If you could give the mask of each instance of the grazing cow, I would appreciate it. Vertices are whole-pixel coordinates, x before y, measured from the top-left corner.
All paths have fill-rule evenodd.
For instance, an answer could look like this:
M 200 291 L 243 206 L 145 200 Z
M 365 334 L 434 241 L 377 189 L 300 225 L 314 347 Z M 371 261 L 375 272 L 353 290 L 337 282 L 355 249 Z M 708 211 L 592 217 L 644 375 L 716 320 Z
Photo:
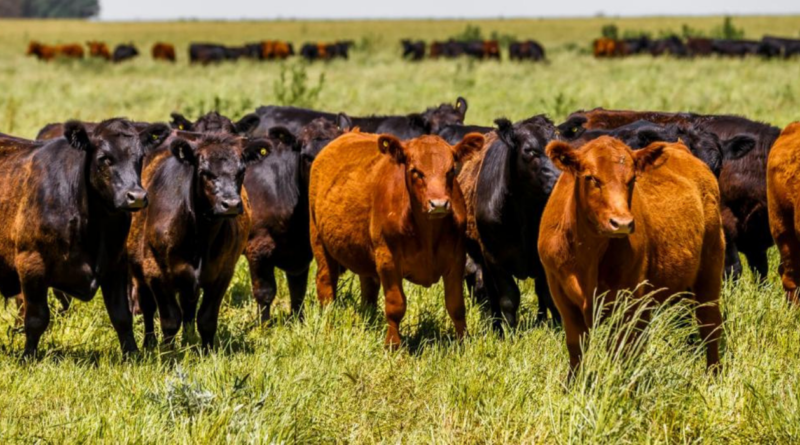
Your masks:
M 716 39 L 712 41 L 712 53 L 723 56 L 731 56 L 744 57 L 748 55 L 755 55 L 759 53 L 761 42 L 757 41 L 743 40 L 736 40 Z
M 724 162 L 719 180 L 722 197 L 722 214 L 726 237 L 726 272 L 734 278 L 740 276 L 742 267 L 738 253 L 743 253 L 748 261 L 750 268 L 764 280 L 768 272 L 767 249 L 774 244 L 769 232 L 766 190 L 766 172 L 767 154 L 780 133 L 779 128 L 737 116 L 715 115 L 699 115 L 688 113 L 643 112 L 622 110 L 606 110 L 599 108 L 587 112 L 579 111 L 571 114 L 566 122 L 558 127 L 567 139 L 573 139 L 587 128 L 613 128 L 640 120 L 646 120 L 661 124 L 693 124 L 696 129 L 717 135 L 722 145 L 723 157 L 732 159 Z
M 176 54 L 175 47 L 171 44 L 161 42 L 155 43 L 152 48 L 152 58 L 155 60 L 160 60 L 172 62 L 176 62 Z
M 512 60 L 520 60 L 545 61 L 545 51 L 542 45 L 537 42 L 532 40 L 521 42 L 514 42 L 509 45 L 509 58 Z
M 402 284 L 404 279 L 428 287 L 443 278 L 446 306 L 459 338 L 463 337 L 466 329 L 463 281 L 465 262 L 464 231 L 466 220 L 465 204 L 456 177 L 456 164 L 464 161 L 483 146 L 484 137 L 478 134 L 470 135 L 454 148 L 437 136 L 423 136 L 403 143 L 390 135 L 374 135 L 351 132 L 332 141 L 319 155 L 312 166 L 310 183 L 311 243 L 317 266 L 316 286 L 319 301 L 326 305 L 335 299 L 338 277 L 344 268 L 360 277 L 363 305 L 376 307 L 379 289 L 383 287 L 388 328 L 385 345 L 397 348 L 400 343 L 399 325 L 405 313 L 406 299 Z
M 227 52 L 224 46 L 216 44 L 202 43 L 192 43 L 189 47 L 189 52 L 190 64 L 199 63 L 205 65 L 222 62 L 227 59 Z
M 403 58 L 408 59 L 414 61 L 419 61 L 423 59 L 425 55 L 426 46 L 424 41 L 413 41 L 405 39 L 401 41 L 403 48 Z
M 156 344 L 154 313 L 158 309 L 164 344 L 171 344 L 183 324 L 185 339 L 193 340 L 195 329 L 195 315 L 203 349 L 213 348 L 220 305 L 233 275 L 237 261 L 245 248 L 250 227 L 250 207 L 246 193 L 242 191 L 246 167 L 268 156 L 273 147 L 267 140 L 249 140 L 226 134 L 199 134 L 176 132 L 168 142 L 170 147 L 148 157 L 142 176 L 144 185 L 152 197 L 149 207 L 134 217 L 128 241 L 133 279 L 132 298 L 141 308 L 145 325 L 145 348 Z M 197 307 L 201 289 L 204 297 L 198 312 Z
M 115 49 L 113 53 L 112 58 L 113 62 L 117 63 L 125 61 L 137 57 L 139 53 L 136 47 L 132 44 L 119 44 Z
M 678 57 L 683 57 L 689 54 L 688 53 L 686 46 L 680 38 L 676 36 L 672 36 L 670 37 L 656 40 L 651 42 L 649 49 L 652 56 L 657 57 L 665 54 Z
M 31 41 L 27 51 L 27 56 L 35 55 L 40 60 L 49 61 L 57 57 L 74 58 L 82 59 L 84 56 L 84 51 L 81 45 L 75 44 L 59 45 L 53 46 L 45 45 L 35 41 Z
M 385 116 L 351 117 L 352 125 L 368 133 L 388 133 L 402 139 L 410 139 L 425 134 L 435 134 L 446 125 L 463 124 L 468 106 L 467 102 L 464 98 L 458 97 L 455 105 L 444 103 L 436 107 L 432 107 L 419 114 L 411 114 L 403 116 Z M 257 108 L 256 113 L 260 118 L 261 122 L 252 134 L 265 136 L 273 126 L 284 126 L 294 134 L 298 134 L 301 129 L 315 119 L 321 117 L 333 122 L 337 122 L 337 115 L 329 113 L 294 107 L 272 106 L 266 106 Z
M 778 55 L 781 55 L 785 58 L 789 58 L 793 56 L 800 55 L 800 39 L 791 39 L 768 36 L 764 36 L 762 40 L 764 43 L 778 48 Z
M 593 43 L 593 53 L 596 58 L 616 57 L 623 56 L 628 53 L 626 42 L 607 38 L 598 38 Z
M 476 269 L 475 294 L 479 302 L 488 298 L 496 329 L 501 329 L 505 321 L 513 329 L 517 324 L 517 313 L 520 303 L 520 290 L 514 279 L 534 278 L 539 304 L 537 321 L 541 323 L 548 321 L 548 310 L 556 324 L 561 321 L 549 292 L 537 249 L 537 241 L 541 216 L 554 185 L 560 174 L 545 153 L 545 146 L 556 137 L 556 128 L 547 117 L 538 115 L 513 124 L 507 119 L 496 119 L 497 130 L 487 136 L 485 145 L 477 155 L 466 161 L 457 179 L 464 193 L 467 211 L 467 252 L 474 262 Z
M 35 356 L 40 338 L 51 319 L 46 296 L 50 287 L 84 301 L 90 301 L 101 288 L 107 310 L 124 353 L 137 351 L 132 328 L 132 319 L 127 298 L 128 272 L 125 242 L 131 222 L 131 214 L 147 205 L 148 195 L 141 186 L 140 169 L 145 153 L 160 144 L 170 131 L 166 125 L 155 123 L 140 133 L 125 119 L 112 119 L 100 123 L 90 132 L 74 120 L 65 124 L 65 137 L 50 141 L 30 141 L 9 137 L 0 137 L 0 177 L 4 186 L 0 188 L 0 221 L 5 230 L 0 231 L 0 293 L 10 298 L 21 293 L 24 299 L 25 356 Z
M 638 298 L 653 290 L 655 300 L 661 303 L 675 293 L 692 292 L 698 304 L 696 311 L 701 337 L 706 343 L 707 368 L 718 370 L 721 317 L 718 303 L 721 289 L 725 248 L 719 209 L 720 195 L 716 180 L 706 167 L 681 144 L 656 143 L 635 152 L 621 142 L 610 137 L 601 137 L 576 150 L 563 141 L 550 142 L 546 151 L 563 174 L 556 184 L 542 216 L 538 248 L 553 298 L 563 320 L 570 361 L 570 378 L 581 363 L 581 343 L 587 340 L 588 331 L 594 324 L 595 296 L 608 292 L 607 301 L 617 299 L 617 291 L 632 290 Z
M 770 231 L 777 245 L 780 256 L 779 272 L 788 301 L 800 304 L 797 291 L 800 280 L 800 187 L 797 180 L 800 175 L 800 163 L 797 154 L 800 149 L 800 122 L 795 122 L 785 128 L 769 153 L 767 169 L 767 187 Z
M 107 60 L 111 60 L 111 54 L 109 49 L 106 43 L 97 41 L 90 41 L 86 43 L 89 48 L 89 53 L 90 57 L 101 58 Z
M 647 121 L 637 121 L 630 124 L 610 130 L 587 130 L 578 138 L 573 141 L 573 146 L 580 146 L 589 141 L 604 136 L 610 136 L 620 140 L 634 150 L 644 148 L 655 142 L 675 142 L 682 141 L 694 155 L 704 162 L 716 177 L 720 176 L 723 160 L 732 160 L 740 158 L 745 155 L 750 147 L 735 147 L 733 148 L 746 150 L 724 153 L 718 137 L 714 134 L 696 128 L 691 124 L 674 124 L 660 125 Z
M 693 57 L 700 56 L 708 56 L 712 55 L 713 51 L 713 40 L 706 38 L 688 38 L 686 43 L 686 47 L 688 55 Z
M 450 144 L 455 145 L 461 141 L 467 134 L 474 133 L 486 134 L 494 131 L 494 127 L 489 127 L 473 125 L 450 124 L 443 127 L 436 133 Z
M 179 113 L 175 112 L 170 115 L 172 119 L 170 124 L 173 129 L 184 131 L 207 133 L 219 132 L 243 135 L 247 134 L 259 124 L 260 120 L 258 116 L 252 113 L 245 116 L 235 123 L 228 118 L 215 111 L 211 111 L 200 117 L 196 122 L 192 122 Z

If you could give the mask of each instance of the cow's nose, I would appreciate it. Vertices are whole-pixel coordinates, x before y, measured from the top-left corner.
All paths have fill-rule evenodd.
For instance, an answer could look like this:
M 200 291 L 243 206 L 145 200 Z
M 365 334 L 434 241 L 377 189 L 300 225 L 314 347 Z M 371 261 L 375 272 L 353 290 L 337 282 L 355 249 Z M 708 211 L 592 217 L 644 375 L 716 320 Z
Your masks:
M 229 199 L 221 200 L 220 206 L 222 209 L 224 214 L 229 215 L 235 215 L 243 213 L 243 208 L 241 199 L 237 198 L 233 198 Z
M 441 199 L 439 200 L 429 200 L 429 214 L 434 215 L 445 214 L 449 211 L 450 207 L 450 203 L 449 199 Z
M 140 190 L 129 191 L 126 195 L 126 204 L 129 209 L 140 209 L 146 207 L 148 203 L 147 198 L 147 194 L 145 190 L 139 189 Z
M 611 218 L 609 221 L 609 225 L 613 233 L 621 235 L 630 234 L 634 232 L 635 227 L 635 223 L 633 218 Z

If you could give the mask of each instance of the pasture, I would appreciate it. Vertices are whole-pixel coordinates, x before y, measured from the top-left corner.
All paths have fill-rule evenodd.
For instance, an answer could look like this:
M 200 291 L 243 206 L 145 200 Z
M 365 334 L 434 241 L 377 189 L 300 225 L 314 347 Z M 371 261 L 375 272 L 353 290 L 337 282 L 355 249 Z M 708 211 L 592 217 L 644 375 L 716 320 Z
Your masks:
M 682 303 L 658 311 L 639 357 L 617 360 L 602 346 L 611 336 L 603 327 L 594 334 L 580 376 L 567 386 L 567 354 L 561 330 L 534 325 L 536 299 L 531 282 L 525 282 L 520 327 L 502 338 L 477 306 L 468 301 L 468 338 L 459 345 L 444 307 L 441 284 L 428 289 L 407 285 L 409 309 L 400 331 L 407 343 L 397 353 L 383 349 L 384 317 L 360 311 L 357 280 L 348 275 L 341 282 L 340 300 L 322 310 L 310 283 L 303 322 L 288 317 L 288 292 L 282 280 L 272 324 L 260 327 L 245 260 L 241 262 L 222 308 L 217 352 L 204 356 L 189 344 L 124 361 L 100 297 L 88 304 L 76 302 L 66 314 L 56 315 L 41 342 L 44 359 L 30 363 L 19 361 L 25 337 L 15 326 L 16 308 L 11 300 L 0 309 L 0 430 L 2 443 L 56 442 L 195 443 L 335 442 L 448 443 L 795 443 L 800 441 L 800 312 L 786 305 L 777 273 L 777 253 L 771 249 L 768 283 L 756 287 L 747 271 L 741 282 L 726 282 L 721 296 L 724 319 L 723 372 L 717 379 L 705 373 L 702 349 Z M 173 110 L 192 118 L 213 108 L 235 119 L 263 104 L 287 103 L 358 115 L 414 112 L 464 95 L 469 101 L 466 123 L 487 125 L 501 115 L 515 120 L 544 112 L 558 123 L 572 110 L 596 107 L 739 114 L 782 127 L 800 117 L 800 60 L 627 58 L 623 60 L 595 60 L 587 50 L 603 24 L 614 22 L 623 30 L 679 30 L 682 24 L 710 31 L 722 18 L 436 21 L 177 23 L 120 23 L 4 21 L 0 27 L 0 132 L 32 139 L 44 124 L 74 118 L 92 121 L 118 115 L 141 121 L 166 121 Z M 486 37 L 492 32 L 539 40 L 547 49 L 548 64 L 499 62 L 439 61 L 408 62 L 400 59 L 400 38 L 443 39 L 463 31 L 468 22 L 479 26 Z M 305 65 L 298 61 L 188 66 L 186 47 L 191 40 L 235 44 L 264 39 L 303 41 L 355 40 L 350 60 Z M 42 63 L 23 54 L 31 38 L 54 44 L 103 40 L 111 44 L 135 42 L 143 56 L 118 66 L 95 60 Z M 766 34 L 800 37 L 800 17 L 735 18 L 750 39 Z M 152 62 L 148 48 L 157 40 L 173 43 L 178 51 L 178 64 Z M 142 324 L 137 320 L 137 341 L 141 344 Z

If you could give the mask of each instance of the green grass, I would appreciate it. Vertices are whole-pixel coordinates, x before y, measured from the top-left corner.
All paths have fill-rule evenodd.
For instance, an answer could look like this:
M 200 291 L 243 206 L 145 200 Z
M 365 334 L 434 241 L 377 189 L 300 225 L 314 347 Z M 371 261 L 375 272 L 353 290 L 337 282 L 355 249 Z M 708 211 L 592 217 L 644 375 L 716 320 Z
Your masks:
M 459 345 L 444 308 L 441 285 L 426 289 L 408 285 L 409 312 L 401 327 L 407 346 L 394 353 L 382 348 L 385 326 L 381 316 L 359 312 L 357 284 L 348 276 L 342 284 L 342 298 L 330 308 L 320 309 L 311 284 L 302 323 L 288 317 L 288 291 L 281 281 L 276 319 L 270 327 L 259 327 L 245 263 L 241 265 L 222 310 L 219 351 L 204 357 L 190 347 L 152 353 L 124 362 L 100 298 L 86 305 L 77 301 L 66 315 L 56 315 L 41 344 L 45 357 L 36 363 L 19 362 L 24 336 L 15 330 L 13 303 L 0 311 L 0 443 L 67 442 L 200 443 L 204 442 L 579 443 L 797 443 L 800 439 L 800 313 L 786 306 L 776 273 L 777 255 L 773 248 L 768 284 L 758 288 L 749 281 L 726 284 L 723 296 L 725 323 L 722 376 L 706 376 L 702 348 L 685 318 L 686 305 L 668 306 L 655 316 L 640 355 L 617 360 L 603 345 L 615 336 L 605 326 L 598 329 L 589 345 L 584 372 L 569 387 L 563 331 L 532 325 L 537 305 L 531 281 L 525 283 L 520 329 L 503 339 L 495 334 L 478 307 L 468 305 L 469 338 Z M 721 18 L 514 20 L 475 21 L 487 36 L 492 31 L 541 40 L 549 50 L 550 64 L 534 65 L 503 62 L 431 61 L 415 64 L 400 61 L 397 41 L 403 37 L 444 38 L 464 30 L 464 21 L 294 22 L 121 24 L 70 22 L 2 22 L 0 29 L 0 131 L 30 138 L 47 122 L 76 118 L 94 120 L 121 114 L 137 120 L 166 120 L 171 110 L 195 114 L 216 104 L 235 118 L 261 104 L 274 103 L 281 63 L 243 63 L 191 68 L 185 61 L 185 44 L 193 39 L 236 43 L 270 37 L 295 41 L 352 38 L 360 44 L 350 61 L 313 65 L 307 70 L 313 83 L 323 71 L 326 83 L 313 106 L 355 114 L 409 112 L 462 95 L 469 99 L 468 123 L 486 124 L 500 115 L 516 119 L 545 112 L 558 122 L 574 109 L 598 106 L 742 114 L 782 126 L 798 118 L 800 61 L 631 59 L 601 62 L 570 48 L 570 42 L 585 47 L 605 23 L 616 22 L 622 29 L 678 29 L 682 23 L 709 31 Z M 135 41 L 145 53 L 156 39 L 175 42 L 182 58 L 176 66 L 154 63 L 147 56 L 120 66 L 91 62 L 40 63 L 23 55 L 28 39 L 68 42 L 99 38 L 113 43 Z M 798 36 L 800 17 L 755 17 L 734 19 L 754 39 L 765 33 Z

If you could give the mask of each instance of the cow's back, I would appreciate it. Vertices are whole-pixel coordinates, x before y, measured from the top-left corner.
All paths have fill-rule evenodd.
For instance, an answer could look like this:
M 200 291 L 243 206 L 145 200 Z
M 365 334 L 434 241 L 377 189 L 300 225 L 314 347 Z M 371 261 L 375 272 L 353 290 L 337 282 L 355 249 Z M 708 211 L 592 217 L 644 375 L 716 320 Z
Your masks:
M 357 273 L 375 275 L 375 265 L 372 253 L 372 242 L 370 232 L 372 221 L 373 198 L 382 192 L 374 188 L 378 186 L 376 175 L 382 164 L 389 160 L 378 151 L 378 134 L 348 133 L 334 140 L 321 152 L 312 165 L 309 192 L 312 227 L 326 240 L 325 247 L 334 258 L 345 267 Z

